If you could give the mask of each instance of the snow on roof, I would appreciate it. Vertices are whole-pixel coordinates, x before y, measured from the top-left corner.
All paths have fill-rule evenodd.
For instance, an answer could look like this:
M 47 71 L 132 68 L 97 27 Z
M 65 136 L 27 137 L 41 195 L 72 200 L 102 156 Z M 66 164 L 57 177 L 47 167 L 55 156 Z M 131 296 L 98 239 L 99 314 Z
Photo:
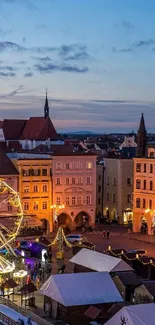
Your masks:
M 116 287 L 108 272 L 103 272 L 99 273 L 95 272 L 91 272 L 87 273 L 81 273 L 65 274 L 61 274 L 51 275 L 48 280 L 44 283 L 40 289 L 40 293 L 51 298 L 56 301 L 65 306 L 71 306 L 92 305 L 104 303 L 119 302 L 123 300 Z
M 109 255 L 103 254 L 98 252 L 83 248 L 83 249 L 79 251 L 76 255 L 71 258 L 70 262 L 76 264 L 80 265 L 92 270 L 99 272 L 105 272 L 103 271 L 111 272 L 126 271 L 133 270 L 127 263 L 122 260 L 123 259 L 113 257 Z
M 121 324 L 121 320 L 122 320 L 122 324 L 133 325 L 154 325 L 155 323 L 155 303 L 150 303 L 148 304 L 143 304 L 128 306 L 124 307 L 109 320 L 105 325 L 112 325 Z M 124 319 L 124 323 L 123 321 Z
M 24 321 L 26 325 L 27 323 L 28 318 L 24 316 L 23 316 L 19 313 L 8 307 L 4 305 L 1 305 L 0 303 L 0 312 L 9 317 L 15 321 L 18 321 L 19 319 L 19 318 L 24 320 Z M 38 324 L 32 321 L 32 325 L 36 325 Z

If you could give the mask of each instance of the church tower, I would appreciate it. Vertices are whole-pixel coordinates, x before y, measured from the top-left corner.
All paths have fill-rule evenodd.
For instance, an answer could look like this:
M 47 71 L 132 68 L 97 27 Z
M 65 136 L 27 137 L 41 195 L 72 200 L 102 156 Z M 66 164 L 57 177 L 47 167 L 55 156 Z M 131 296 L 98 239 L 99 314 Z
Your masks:
M 49 117 L 49 108 L 47 94 L 47 89 L 46 92 L 46 96 L 44 110 L 44 116 L 45 118 Z
M 140 124 L 137 136 L 137 149 L 136 156 L 139 157 L 145 157 L 146 153 L 146 137 L 147 133 L 146 131 L 144 117 L 142 112 L 140 123 Z

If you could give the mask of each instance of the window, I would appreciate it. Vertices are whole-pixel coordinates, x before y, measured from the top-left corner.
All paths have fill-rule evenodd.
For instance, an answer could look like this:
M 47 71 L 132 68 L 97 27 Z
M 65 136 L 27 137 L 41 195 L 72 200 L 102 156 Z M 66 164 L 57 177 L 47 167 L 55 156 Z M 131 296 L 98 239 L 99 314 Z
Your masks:
M 147 208 L 146 207 L 146 201 L 147 200 L 143 199 L 143 209 Z
M 77 205 L 81 205 L 82 203 L 81 197 L 77 197 Z
M 75 182 L 75 178 L 72 178 L 72 183 L 74 186 Z
M 136 172 L 141 172 L 141 165 L 142 164 L 138 163 L 136 165 Z
M 29 186 L 24 186 L 24 193 L 29 193 Z
M 9 202 L 8 205 L 8 211 L 12 211 L 12 207 L 13 208 L 11 204 Z
M 34 202 L 33 204 L 33 208 L 34 210 L 38 210 L 38 202 Z
M 114 177 L 113 180 L 113 186 L 116 186 L 116 177 Z
M 131 194 L 127 194 L 127 203 L 131 203 L 132 202 L 132 198 Z
M 61 204 L 61 199 L 62 198 L 58 197 L 56 199 L 56 204 L 59 205 Z
M 61 184 L 61 179 L 59 178 L 56 179 L 56 184 L 59 185 Z
M 153 173 L 153 164 L 150 164 L 150 173 Z
M 24 209 L 25 211 L 29 210 L 29 202 L 24 202 Z
M 76 203 L 76 198 L 74 197 L 72 197 L 72 205 L 75 205 Z
M 143 189 L 146 190 L 146 180 L 144 180 L 143 183 Z
M 66 185 L 69 185 L 69 178 L 66 178 Z
M 92 169 L 92 162 L 87 162 L 86 165 L 87 170 L 88 169 Z
M 127 178 L 127 185 L 129 186 L 133 185 L 132 184 L 131 178 Z
M 86 204 L 89 205 L 91 204 L 91 196 L 89 195 L 87 196 L 86 197 Z
M 141 182 L 138 178 L 136 181 L 136 189 L 140 189 L 141 187 Z
M 43 192 L 47 192 L 48 190 L 47 184 L 43 184 Z
M 47 176 L 47 169 L 42 169 L 42 176 Z
M 43 201 L 42 205 L 42 209 L 45 210 L 48 208 L 47 201 Z
M 79 169 L 81 169 L 81 162 L 77 162 L 76 164 L 76 168 Z
M 69 206 L 70 204 L 70 198 L 68 197 L 66 197 L 66 206 Z
M 70 168 L 69 163 L 66 163 L 66 169 L 69 169 Z
M 81 184 L 79 185 L 83 184 L 83 177 L 78 177 L 78 184 Z
M 107 178 L 107 185 L 109 185 L 109 175 Z
M 153 190 L 153 181 L 150 181 L 150 190 Z
M 149 200 L 149 209 L 152 209 L 152 200 Z
M 152 152 L 154 151 L 150 152 L 150 157 L 153 158 L 154 158 L 154 152 Z
M 144 163 L 144 173 L 146 173 L 146 163 Z
M 112 201 L 115 202 L 115 193 L 113 193 L 112 197 Z
M 61 169 L 61 163 L 60 162 L 56 162 L 56 169 L 59 170 Z
M 38 185 L 34 185 L 33 190 L 35 193 L 38 192 Z
M 102 204 L 101 203 L 101 199 L 99 197 L 98 199 L 98 205 Z
M 136 201 L 136 208 L 140 208 L 140 198 L 137 198 Z
M 40 176 L 40 170 L 38 169 L 32 169 L 32 176 Z
M 98 193 L 102 192 L 101 191 L 101 186 L 99 184 L 98 189 Z
M 107 201 L 109 201 L 109 193 L 107 193 Z
M 101 178 L 101 175 L 98 175 L 98 179 L 100 182 Z
M 26 169 L 23 169 L 23 176 L 30 176 L 30 170 Z
M 91 176 L 87 176 L 86 180 L 86 184 L 91 184 Z

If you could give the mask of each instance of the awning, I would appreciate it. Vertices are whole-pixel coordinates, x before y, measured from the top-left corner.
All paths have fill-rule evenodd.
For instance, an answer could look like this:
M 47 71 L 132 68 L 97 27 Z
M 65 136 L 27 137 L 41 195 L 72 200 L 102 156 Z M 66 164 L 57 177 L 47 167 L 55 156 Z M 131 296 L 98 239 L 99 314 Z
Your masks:
M 32 227 L 37 227 L 42 226 L 42 221 L 35 215 L 26 215 L 24 216 L 24 220 L 23 222 L 27 225 L 25 226 Z

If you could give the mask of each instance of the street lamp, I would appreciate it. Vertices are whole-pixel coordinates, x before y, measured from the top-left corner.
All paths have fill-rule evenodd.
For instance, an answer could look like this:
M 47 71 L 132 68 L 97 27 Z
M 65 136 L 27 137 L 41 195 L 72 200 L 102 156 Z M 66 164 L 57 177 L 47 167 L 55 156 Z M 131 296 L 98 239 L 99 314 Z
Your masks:
M 54 204 L 52 205 L 51 206 L 52 211 L 53 209 L 54 217 L 54 222 L 57 222 L 57 217 L 59 213 L 59 209 L 60 210 L 65 208 L 65 205 L 64 204 L 60 205 Z

